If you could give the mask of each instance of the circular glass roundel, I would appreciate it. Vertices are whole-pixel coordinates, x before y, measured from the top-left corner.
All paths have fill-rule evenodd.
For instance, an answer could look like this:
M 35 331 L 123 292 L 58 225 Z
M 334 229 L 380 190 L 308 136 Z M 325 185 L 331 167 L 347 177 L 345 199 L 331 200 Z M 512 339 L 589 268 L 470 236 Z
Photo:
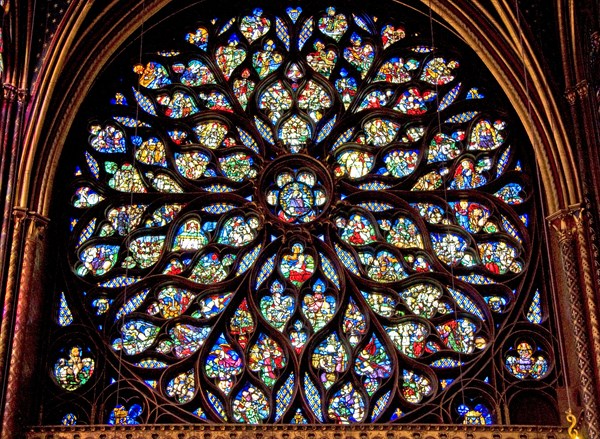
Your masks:
M 310 223 L 319 217 L 330 203 L 333 185 L 329 172 L 318 161 L 303 155 L 291 155 L 286 154 L 275 160 L 265 169 L 261 176 L 261 180 L 258 185 L 259 192 L 256 197 L 262 199 L 264 195 L 266 210 L 283 222 L 292 225 Z
M 75 381 L 79 392 L 99 382 L 108 390 L 95 393 L 107 409 L 96 422 L 122 423 L 183 422 L 304 423 L 403 422 L 424 418 L 453 423 L 455 415 L 480 410 L 486 423 L 494 422 L 493 401 L 483 398 L 446 410 L 444 406 L 467 380 L 471 389 L 488 386 L 480 372 L 498 350 L 496 336 L 518 313 L 510 312 L 522 295 L 531 247 L 532 191 L 519 157 L 523 142 L 512 118 L 500 110 L 480 77 L 468 76 L 473 66 L 452 51 L 443 50 L 441 36 L 435 48 L 403 19 L 359 13 L 341 7 L 315 8 L 307 6 L 249 10 L 237 17 L 223 15 L 188 28 L 171 47 L 167 43 L 132 66 L 116 66 L 123 76 L 107 106 L 110 118 L 92 121 L 75 177 L 69 250 L 70 288 L 61 298 L 60 326 L 66 331 L 83 312 L 92 332 L 106 343 L 95 346 L 95 372 Z M 504 356 L 496 369 L 513 379 L 543 379 L 546 373 L 518 372 Z

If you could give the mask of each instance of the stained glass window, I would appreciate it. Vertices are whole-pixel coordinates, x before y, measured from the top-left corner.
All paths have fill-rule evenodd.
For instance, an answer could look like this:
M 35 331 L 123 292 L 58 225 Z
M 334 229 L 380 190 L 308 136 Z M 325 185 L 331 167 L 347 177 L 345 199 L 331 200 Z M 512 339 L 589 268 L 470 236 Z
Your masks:
M 543 287 L 532 287 L 540 268 L 530 261 L 535 242 L 535 186 L 527 167 L 530 150 L 517 120 L 473 56 L 445 46 L 442 29 L 433 48 L 427 19 L 402 8 L 376 16 L 341 7 L 305 6 L 248 9 L 235 16 L 198 11 L 198 22 L 177 27 L 173 42 L 155 37 L 157 48 L 131 64 L 116 63 L 105 76 L 101 99 L 86 114 L 87 131 L 74 127 L 76 172 L 72 179 L 65 284 L 58 292 L 45 423 L 101 423 L 127 425 L 168 422 L 310 423 L 405 422 L 509 423 L 499 405 L 531 382 L 548 389 L 556 378 L 552 345 L 544 321 Z

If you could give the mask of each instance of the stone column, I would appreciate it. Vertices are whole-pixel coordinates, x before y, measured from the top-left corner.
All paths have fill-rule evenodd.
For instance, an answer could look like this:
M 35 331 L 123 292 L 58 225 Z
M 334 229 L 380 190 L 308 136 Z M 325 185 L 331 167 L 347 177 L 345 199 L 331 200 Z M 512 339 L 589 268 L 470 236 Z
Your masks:
M 29 406 L 27 399 L 32 395 L 28 391 L 32 382 L 35 359 L 36 347 L 38 343 L 39 327 L 42 296 L 40 292 L 46 227 L 48 220 L 32 212 L 25 212 L 21 209 L 17 211 L 19 219 L 15 231 L 21 231 L 23 239 L 13 240 L 13 247 L 16 251 L 11 253 L 10 266 L 21 266 L 17 285 L 15 285 L 14 310 L 14 317 L 10 323 L 12 327 L 12 336 L 10 340 L 10 349 L 6 357 L 9 361 L 5 378 L 5 397 L 3 411 L 1 439 L 11 439 L 22 436 L 24 425 L 30 421 L 28 414 Z
M 560 253 L 560 260 L 565 283 L 559 286 L 558 291 L 563 300 L 567 300 L 570 314 L 568 322 L 572 332 L 568 338 L 573 340 L 577 363 L 580 390 L 587 432 L 590 439 L 600 439 L 600 426 L 597 397 L 596 376 L 597 371 L 594 367 L 594 353 L 600 346 L 594 346 L 593 325 L 584 303 L 589 306 L 584 290 L 587 288 L 582 267 L 582 256 L 589 258 L 589 252 L 582 250 L 579 240 L 579 230 L 583 217 L 581 208 L 577 207 L 556 213 L 548 218 L 557 239 Z M 585 262 L 589 269 L 589 259 Z M 596 326 L 598 320 L 593 316 Z M 566 329 L 567 325 L 561 325 Z

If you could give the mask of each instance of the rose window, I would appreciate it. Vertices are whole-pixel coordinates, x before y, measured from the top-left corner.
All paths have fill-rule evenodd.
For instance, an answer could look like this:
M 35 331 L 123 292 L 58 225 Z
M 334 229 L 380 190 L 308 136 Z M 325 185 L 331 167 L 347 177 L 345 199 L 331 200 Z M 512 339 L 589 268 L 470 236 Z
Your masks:
M 540 324 L 543 303 L 521 287 L 528 275 L 531 240 L 528 230 L 533 214 L 530 181 L 523 172 L 518 123 L 493 100 L 481 78 L 469 78 L 470 65 L 454 52 L 429 41 L 400 19 L 357 13 L 340 7 L 314 8 L 254 9 L 234 18 L 223 15 L 180 32 L 179 41 L 148 54 L 126 71 L 103 115 L 90 122 L 88 143 L 77 152 L 81 160 L 74 179 L 68 285 L 61 295 L 53 379 L 65 418 L 112 424 L 171 422 L 323 423 L 431 421 L 497 423 L 490 362 L 497 361 L 498 371 L 513 380 L 542 380 L 552 372 L 551 348 L 534 333 L 505 347 L 497 336 L 515 317 L 516 302 L 530 308 L 523 324 Z M 89 327 L 92 335 L 67 336 L 75 325 Z M 91 404 L 97 407 L 95 419 L 83 414 Z M 546 346 L 543 353 L 534 353 L 535 346 Z

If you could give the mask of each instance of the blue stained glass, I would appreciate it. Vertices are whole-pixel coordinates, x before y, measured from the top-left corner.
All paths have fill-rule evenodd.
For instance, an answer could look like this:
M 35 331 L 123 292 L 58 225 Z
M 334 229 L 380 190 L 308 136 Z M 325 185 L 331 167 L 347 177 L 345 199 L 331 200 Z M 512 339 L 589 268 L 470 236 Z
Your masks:
M 158 89 L 164 87 L 169 84 L 172 84 L 168 73 L 164 66 L 155 62 L 149 62 L 144 66 L 140 64 L 134 66 L 133 71 L 140 76 L 138 81 L 141 86 L 151 89 Z
M 118 92 L 114 95 L 116 96 L 110 100 L 110 103 L 114 105 L 122 105 L 126 106 L 128 105 L 126 97 L 122 94 L 123 93 Z
M 146 289 L 141 292 L 136 294 L 124 304 L 122 308 L 116 313 L 115 317 L 115 321 L 116 321 L 129 314 L 136 310 L 143 302 L 146 298 L 150 290 Z
M 478 285 L 487 285 L 494 284 L 497 282 L 496 281 L 486 276 L 477 274 L 472 274 L 470 275 L 462 275 L 458 276 L 459 279 L 464 281 L 470 283 Z
M 338 147 L 344 143 L 348 142 L 352 136 L 354 132 L 354 128 L 350 128 L 344 132 L 336 141 L 333 145 L 331 149 L 331 151 L 333 151 Z
M 471 88 L 468 92 L 466 98 L 467 99 L 483 99 L 485 96 L 481 93 L 479 92 L 478 88 Z
M 317 138 L 316 142 L 319 143 L 325 139 L 331 131 L 337 119 L 337 116 L 334 116 L 333 118 L 324 125 L 317 136 Z
M 372 201 L 368 201 L 370 202 L 366 202 L 360 203 L 357 205 L 363 208 L 372 212 L 380 212 L 393 209 L 395 207 L 392 205 L 387 203 Z
M 442 390 L 461 374 L 462 359 L 471 365 L 493 350 L 498 324 L 519 317 L 538 325 L 544 318 L 540 291 L 525 291 L 519 307 L 503 284 L 516 282 L 529 263 L 531 240 L 517 218 L 527 223 L 531 182 L 519 178 L 516 143 L 496 125 L 494 111 L 466 99 L 481 99 L 484 95 L 459 79 L 458 62 L 434 57 L 438 48 L 415 45 L 416 30 L 342 8 L 318 7 L 319 12 L 277 6 L 278 12 L 216 19 L 185 34 L 185 51 L 148 52 L 165 65 L 147 61 L 135 67 L 140 87 L 124 88 L 130 102 L 118 94 L 109 108 L 128 117 L 108 115 L 108 124 L 93 124 L 76 179 L 82 181 L 71 203 L 85 209 L 69 241 L 75 249 L 74 268 L 88 294 L 60 295 L 54 318 L 63 327 L 80 318 L 78 299 L 89 310 L 91 330 L 99 330 L 112 347 L 111 355 L 136 355 L 121 365 L 140 377 L 140 391 L 163 398 L 168 383 L 173 404 L 207 422 L 384 422 L 402 417 L 418 419 L 445 397 Z M 263 201 L 273 208 L 268 226 L 234 240 L 235 217 L 245 221 Z M 103 415 L 105 422 L 115 407 L 115 424 L 168 418 L 145 405 L 143 416 L 129 416 L 132 400 L 114 400 Z M 118 245 L 111 267 L 97 273 L 86 264 L 87 249 L 102 241 Z M 235 364 L 226 379 L 208 375 L 205 364 L 225 361 L 213 346 L 220 333 L 219 343 L 237 352 L 225 359 Z M 193 217 L 205 239 L 197 248 L 175 246 L 181 226 Z M 160 238 L 164 245 L 150 265 L 141 265 L 144 242 L 143 236 Z M 191 398 L 174 389 L 176 375 L 193 367 Z M 258 345 L 266 333 L 283 350 L 286 363 L 278 365 L 274 353 Z M 334 369 L 314 364 L 315 348 L 333 334 L 338 340 L 323 347 L 321 357 L 334 362 Z M 308 208 L 306 225 L 294 236 L 289 217 Z M 336 234 L 339 218 L 350 221 L 352 214 L 365 220 L 348 228 L 347 236 Z M 159 296 L 165 288 L 189 288 L 189 295 L 180 299 Z M 444 130 L 432 128 L 424 114 L 441 113 Z M 500 273 L 487 267 L 503 256 L 513 259 Z M 370 240 L 361 244 L 349 240 L 367 226 Z M 485 144 L 487 125 L 497 130 L 500 141 Z M 464 202 L 468 208 L 481 205 L 484 215 L 458 212 Z M 441 416 L 459 418 L 454 404 Z M 218 386 L 209 389 L 198 387 L 209 378 Z M 346 358 L 342 368 L 334 357 L 343 351 Z M 459 182 L 477 174 L 480 184 Z M 470 189 L 490 183 L 485 194 Z M 137 196 L 115 199 L 116 191 Z M 108 373 L 106 382 L 119 380 L 118 374 Z M 151 159 L 141 160 L 144 143 Z M 501 241 L 512 249 L 500 254 Z M 136 102 L 143 116 L 133 116 Z M 467 411 L 478 411 L 471 399 Z M 526 203 L 517 209 L 505 205 Z M 443 187 L 453 190 L 444 198 Z M 259 358 L 251 358 L 257 345 Z
M 62 425 L 67 426 L 76 425 L 77 423 L 77 417 L 75 414 L 71 413 L 68 413 L 62 418 L 61 423 Z
M 305 21 L 301 30 L 299 34 L 298 41 L 298 49 L 301 51 L 309 37 L 312 35 L 314 21 L 313 21 L 312 17 Z
M 352 255 L 337 244 L 335 244 L 335 248 L 342 263 L 354 274 L 359 275 L 359 270 L 356 261 Z
M 96 218 L 93 218 L 83 230 L 81 233 L 77 246 L 79 247 L 80 246 L 84 243 L 92 236 L 95 229 L 96 223 Z
M 283 415 L 288 408 L 290 403 L 294 388 L 294 373 L 292 372 L 281 388 L 277 391 L 276 398 L 276 412 L 275 421 L 278 421 Z
M 86 161 L 91 172 L 93 176 L 97 179 L 99 178 L 99 168 L 100 170 L 98 163 L 91 154 L 90 154 L 86 151 L 85 150 L 85 155 Z
M 454 102 L 457 96 L 461 89 L 462 85 L 463 84 L 459 83 L 443 97 L 439 105 L 438 110 L 438 111 L 442 111 Z
M 258 289 L 266 279 L 272 272 L 274 268 L 274 262 L 276 255 L 271 256 L 263 265 L 260 270 L 257 276 L 256 284 L 255 288 Z
M 489 410 L 485 405 L 481 404 L 477 404 L 472 408 L 464 403 L 458 406 L 457 411 L 463 418 L 463 424 L 472 425 L 493 425 L 493 419 L 491 414 Z
M 461 292 L 452 288 L 448 287 L 448 290 L 452 296 L 459 306 L 468 312 L 474 314 L 478 317 L 483 321 L 486 320 L 484 315 L 480 308 L 474 303 L 471 299 Z
M 220 214 L 225 213 L 231 210 L 236 208 L 237 206 L 232 204 L 226 203 L 216 203 L 203 207 L 202 210 L 204 211 L 213 214 Z
M 132 118 L 115 116 L 113 119 L 118 122 L 127 127 L 132 128 L 143 126 L 150 127 L 150 125 L 144 123 Z
M 374 406 L 371 420 L 374 421 L 378 418 L 381 413 L 385 408 L 386 407 L 388 402 L 391 395 L 391 391 L 388 391 L 376 402 Z
M 372 33 L 368 26 L 367 22 L 360 17 L 354 14 L 352 14 L 352 16 L 355 22 L 358 26 L 364 30 L 369 33 Z
M 290 40 L 289 33 L 287 27 L 281 18 L 277 17 L 276 18 L 276 32 L 278 37 L 284 44 L 287 50 L 289 51 L 290 45 Z
M 262 137 L 270 143 L 273 144 L 275 143 L 271 129 L 262 120 L 256 116 L 254 118 L 256 126 L 258 130 Z
M 236 272 L 236 277 L 246 272 L 254 263 L 260 252 L 262 245 L 260 244 L 245 255 L 240 261 L 240 263 Z
M 509 183 L 499 190 L 493 195 L 506 203 L 512 205 L 520 204 L 525 200 L 519 195 L 523 192 L 523 188 L 519 184 L 515 183 Z
M 541 296 L 539 290 L 536 290 L 533 297 L 531 304 L 527 312 L 527 320 L 534 324 L 539 324 L 542 322 L 543 318 L 541 302 Z
M 325 275 L 329 280 L 331 280 L 338 289 L 340 288 L 339 278 L 331 262 L 323 253 L 319 253 L 322 268 Z
M 160 361 L 156 360 L 153 358 L 148 358 L 144 360 L 143 360 L 138 363 L 134 364 L 138 367 L 141 367 L 145 369 L 162 369 L 168 366 L 164 361 Z
M 464 123 L 469 121 L 473 119 L 480 112 L 474 111 L 470 111 L 462 113 L 453 116 L 445 120 L 444 123 Z
M 207 186 L 203 187 L 203 189 L 209 192 L 220 193 L 232 192 L 234 189 L 228 186 L 221 184 L 214 184 Z
M 304 389 L 309 406 L 319 421 L 323 422 L 323 417 L 321 409 L 321 397 L 317 389 L 313 383 L 307 375 L 305 375 L 304 380 Z
M 224 33 L 231 28 L 231 26 L 235 23 L 236 19 L 234 18 L 232 18 L 219 30 L 218 35 L 220 35 Z
M 522 244 L 522 239 L 519 232 L 518 231 L 510 221 L 503 215 L 501 215 L 502 224 L 504 229 L 513 237 Z
M 445 357 L 434 361 L 430 363 L 431 366 L 437 368 L 450 368 L 463 366 L 464 362 L 451 358 Z
M 118 122 L 125 126 L 130 128 L 141 127 L 145 127 L 149 128 L 152 126 L 148 124 L 132 118 L 118 116 L 114 116 L 113 119 Z
M 110 288 L 118 288 L 128 286 L 137 283 L 141 279 L 140 277 L 130 276 L 122 275 L 124 276 L 118 276 L 105 282 L 99 283 L 99 286 Z
M 119 405 L 114 408 L 109 415 L 108 424 L 113 425 L 135 425 L 139 424 L 139 417 L 143 412 L 142 407 L 138 404 L 134 404 L 128 409 L 123 405 Z
M 149 114 L 156 116 L 156 111 L 154 105 L 150 99 L 139 92 L 134 88 L 132 88 L 135 96 L 136 100 L 142 109 Z
M 190 33 L 186 34 L 185 39 L 188 42 L 195 45 L 202 50 L 206 50 L 208 42 L 208 30 L 203 27 L 199 27 L 194 33 Z
M 210 392 L 207 392 L 207 394 L 208 400 L 217 413 L 223 420 L 227 420 L 227 416 L 224 407 L 222 403 L 215 395 Z
M 73 316 L 71 311 L 68 306 L 64 292 L 61 292 L 58 321 L 59 325 L 64 327 L 70 325 L 73 321 Z
M 359 189 L 369 191 L 371 190 L 376 191 L 388 189 L 392 187 L 391 185 L 378 181 L 373 181 L 371 182 L 365 183 L 358 185 Z
M 238 127 L 237 129 L 241 140 L 244 145 L 249 148 L 253 151 L 258 154 L 260 154 L 260 152 L 257 144 L 250 134 Z
M 192 412 L 194 415 L 200 418 L 205 420 L 207 419 L 206 415 L 202 409 L 203 408 L 198 408 Z
M 302 8 L 301 7 L 297 7 L 293 8 L 289 6 L 286 10 L 286 12 L 294 24 L 297 20 L 302 12 Z
M 512 148 L 509 146 L 503 152 L 501 156 L 498 160 L 496 176 L 498 177 L 504 173 L 508 164 L 511 153 Z

